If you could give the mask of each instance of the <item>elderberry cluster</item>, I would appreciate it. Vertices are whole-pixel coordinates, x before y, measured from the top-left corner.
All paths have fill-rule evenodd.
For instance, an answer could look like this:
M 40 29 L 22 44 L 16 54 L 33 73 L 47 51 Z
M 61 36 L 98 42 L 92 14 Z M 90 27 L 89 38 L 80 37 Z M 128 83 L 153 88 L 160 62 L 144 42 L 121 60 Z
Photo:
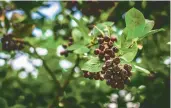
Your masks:
M 5 34 L 1 40 L 2 44 L 2 49 L 6 51 L 18 50 L 22 50 L 24 48 L 25 42 L 24 41 L 15 39 L 12 34 L 7 34 L 6 36 Z
M 60 52 L 60 54 L 65 56 L 66 58 L 70 52 L 71 51 L 66 50 L 67 47 L 72 45 L 73 43 L 73 38 L 71 37 L 69 37 L 68 40 L 69 41 L 67 45 L 65 44 L 62 45 L 65 50 Z
M 103 60 L 105 62 L 102 68 L 102 71 L 100 72 L 94 73 L 88 72 L 84 72 L 84 77 L 86 78 L 98 80 L 106 80 L 106 84 L 112 87 L 113 88 L 123 89 L 125 83 L 129 82 L 129 77 L 131 76 L 131 72 L 132 68 L 131 65 L 127 64 L 122 65 L 121 63 L 120 65 L 120 58 L 115 54 L 119 51 L 117 47 L 113 46 L 114 42 L 118 41 L 116 37 L 112 37 L 104 36 L 105 37 L 100 37 L 98 38 L 99 48 L 95 49 L 94 54 L 98 56 L 100 60 Z

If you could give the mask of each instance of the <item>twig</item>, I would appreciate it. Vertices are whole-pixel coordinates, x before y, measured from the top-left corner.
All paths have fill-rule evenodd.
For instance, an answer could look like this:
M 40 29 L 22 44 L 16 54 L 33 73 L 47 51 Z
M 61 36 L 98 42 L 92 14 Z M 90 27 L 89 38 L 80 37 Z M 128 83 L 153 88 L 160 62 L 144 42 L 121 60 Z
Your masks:
M 92 43 L 87 46 L 89 48 L 93 46 L 99 44 L 97 43 Z
M 150 74 L 150 71 L 146 69 L 136 65 L 134 65 L 135 69 L 140 70 L 138 71 L 143 72 L 148 75 Z
M 60 85 L 60 83 L 56 78 L 54 73 L 48 66 L 46 62 L 37 52 L 35 47 L 29 43 L 27 42 L 25 42 L 25 44 L 31 47 L 33 47 L 34 50 L 37 57 L 42 60 L 44 68 L 46 69 L 48 73 L 52 78 L 58 90 L 59 90 L 54 100 L 48 107 L 48 108 L 52 108 L 54 104 L 55 105 L 58 105 L 59 101 L 59 97 L 62 96 L 63 96 L 63 94 L 71 79 L 74 72 L 75 67 L 78 66 L 79 62 L 79 55 L 77 55 L 77 60 L 76 58 L 75 64 L 71 71 L 71 72 L 68 77 L 66 81 L 65 81 L 63 86 Z
M 55 102 L 56 99 L 58 104 L 59 102 L 59 97 L 63 95 L 63 94 L 71 79 L 74 72 L 75 67 L 79 64 L 79 58 L 80 60 L 79 55 L 77 58 L 74 66 L 71 70 L 71 72 L 68 77 L 65 81 L 63 86 L 61 88 L 59 92 L 61 93 L 58 93 L 55 99 L 48 107 L 49 108 L 53 108 L 53 106 Z
M 104 36 L 103 30 L 102 32 L 96 25 L 95 25 L 94 26 L 103 36 Z
M 79 58 L 80 60 L 79 55 L 77 55 L 77 60 L 76 58 L 75 64 L 71 71 L 71 72 L 68 77 L 66 81 L 65 80 L 64 84 L 62 88 L 63 92 L 65 90 L 69 83 L 72 78 L 72 76 L 75 71 L 74 70 L 77 65 L 78 67 L 79 62 Z
M 44 68 L 46 69 L 48 73 L 52 78 L 56 86 L 56 83 L 60 89 L 61 88 L 60 83 L 56 78 L 54 73 L 53 72 L 48 66 L 46 62 L 37 52 L 35 47 L 29 43 L 24 43 L 27 45 L 33 48 L 37 57 L 42 60 Z

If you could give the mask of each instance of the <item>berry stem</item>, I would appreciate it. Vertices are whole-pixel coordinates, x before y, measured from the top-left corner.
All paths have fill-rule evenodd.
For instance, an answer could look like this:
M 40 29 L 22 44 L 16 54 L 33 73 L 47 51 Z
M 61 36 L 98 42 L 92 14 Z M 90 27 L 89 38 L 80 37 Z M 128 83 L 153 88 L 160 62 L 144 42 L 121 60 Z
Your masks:
M 111 36 L 111 34 L 109 28 L 105 25 L 109 35 L 110 38 Z
M 104 36 L 103 30 L 102 32 L 98 27 L 94 25 L 95 28 Z
M 140 70 L 138 71 L 143 72 L 147 74 L 148 76 L 150 73 L 150 71 L 139 66 L 135 65 L 134 64 L 135 69 Z

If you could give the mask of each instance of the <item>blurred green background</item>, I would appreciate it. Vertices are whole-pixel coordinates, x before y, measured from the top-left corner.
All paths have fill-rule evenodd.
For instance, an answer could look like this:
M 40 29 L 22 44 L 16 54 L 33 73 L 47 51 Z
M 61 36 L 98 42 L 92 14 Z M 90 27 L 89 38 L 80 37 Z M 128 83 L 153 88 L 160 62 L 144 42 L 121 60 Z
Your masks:
M 43 61 L 33 53 L 34 49 L 30 47 L 26 47 L 24 50 L 8 52 L 0 50 L 0 108 L 80 108 L 169 108 L 170 100 L 170 65 L 171 61 L 170 54 L 170 44 L 167 43 L 170 41 L 170 1 L 125 1 L 113 2 L 115 1 L 72 1 L 68 2 L 50 1 L 8 1 L 0 1 L 0 33 L 2 38 L 3 34 L 10 33 L 14 33 L 16 37 L 21 38 L 29 42 L 36 47 L 39 56 L 45 60 Z M 115 90 L 106 85 L 105 82 L 102 82 L 86 79 L 82 76 L 82 72 L 79 67 L 72 68 L 75 61 L 75 55 L 71 54 L 67 57 L 60 56 L 59 52 L 63 49 L 62 44 L 67 43 L 67 38 L 73 36 L 78 27 L 75 21 L 70 18 L 69 15 L 73 15 L 77 19 L 83 21 L 87 27 L 91 30 L 93 25 L 101 22 L 108 21 L 116 22 L 113 27 L 115 31 L 119 36 L 125 26 L 124 16 L 127 11 L 133 7 L 135 7 L 143 13 L 146 19 L 155 20 L 155 25 L 153 29 L 163 28 L 167 31 L 158 33 L 144 39 L 142 43 L 138 43 L 143 45 L 143 49 L 138 51 L 134 62 L 150 71 L 152 75 L 147 75 L 138 71 L 132 74 L 131 83 L 123 90 Z M 74 71 L 73 76 L 70 81 L 64 92 L 64 96 L 56 97 L 60 94 L 60 90 L 56 88 L 51 78 L 47 72 L 47 68 L 43 64 L 45 61 L 50 69 L 54 72 L 56 77 L 62 85 L 66 81 L 71 72 Z M 55 102 L 57 97 L 61 102 Z

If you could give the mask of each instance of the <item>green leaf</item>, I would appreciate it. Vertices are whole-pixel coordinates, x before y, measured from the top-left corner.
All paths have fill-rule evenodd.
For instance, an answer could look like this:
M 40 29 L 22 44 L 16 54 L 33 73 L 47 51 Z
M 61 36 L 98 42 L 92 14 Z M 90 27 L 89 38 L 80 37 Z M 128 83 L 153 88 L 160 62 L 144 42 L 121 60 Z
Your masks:
M 60 38 L 57 39 L 59 40 L 54 40 L 54 38 L 53 37 L 49 37 L 45 39 L 40 39 L 42 38 L 38 39 L 40 38 L 25 37 L 24 40 L 28 42 L 32 45 L 36 47 L 40 47 L 40 46 L 44 48 L 47 48 L 56 49 L 57 46 L 64 43 L 64 41 Z
M 78 25 L 80 30 L 83 34 L 83 35 L 87 37 L 89 32 L 89 30 L 83 22 L 82 20 L 78 20 L 74 17 L 71 15 L 70 14 L 71 19 L 73 19 Z
M 130 9 L 126 14 L 125 17 L 126 27 L 128 30 L 128 37 L 126 38 L 130 39 L 133 39 L 141 36 L 145 27 L 145 19 L 142 13 L 138 10 L 134 8 Z
M 43 41 L 39 44 L 43 47 L 46 48 L 51 48 L 56 49 L 57 46 L 62 43 L 62 40 L 61 39 L 57 39 L 61 41 L 58 41 L 53 38 L 55 37 L 50 36 L 52 37 L 50 37 L 45 40 L 40 40 Z
M 157 29 L 149 31 L 148 33 L 138 39 L 139 40 L 140 40 L 146 37 L 154 34 L 161 31 L 165 31 L 162 27 L 161 29 Z
M 72 30 L 72 36 L 74 40 L 74 42 L 80 41 L 80 40 L 82 36 L 82 34 L 80 30 L 76 28 Z
M 82 44 L 88 44 L 90 42 L 91 38 L 92 37 L 88 36 L 89 32 L 89 30 L 86 24 L 85 25 L 85 21 L 82 19 L 78 20 L 74 17 L 71 15 L 70 14 L 71 19 L 75 21 L 78 25 L 78 29 L 79 29 L 83 37 L 84 41 L 83 40 Z
M 113 22 L 108 21 L 101 23 L 104 27 L 104 25 L 107 26 L 112 27 L 114 23 L 114 22 Z
M 67 48 L 67 50 L 74 50 L 74 53 L 79 54 L 83 54 L 89 52 L 89 48 L 88 48 L 82 44 L 78 43 L 76 43 L 72 45 Z
M 126 40 L 128 33 L 127 29 L 125 28 L 123 31 L 122 35 L 120 36 L 119 37 L 118 42 L 121 48 L 123 48 L 125 46 L 125 42 L 128 40 Z
M 149 32 L 151 29 L 152 31 L 152 29 L 154 26 L 154 22 L 155 21 L 151 20 L 146 19 L 145 22 L 145 28 L 144 28 L 142 36 Z
M 113 26 L 114 22 L 110 22 L 108 21 L 106 22 L 97 24 L 96 27 L 94 27 L 92 31 L 93 35 L 93 36 L 97 36 L 103 33 L 101 33 L 101 32 L 105 33 L 103 32 L 106 32 L 107 28 L 109 31 L 109 28 Z
M 86 71 L 93 72 L 98 72 L 102 70 L 102 67 L 104 63 L 100 61 L 98 57 L 92 57 L 90 60 L 85 63 L 81 69 Z
M 85 47 L 87 46 L 83 46 L 79 48 L 75 50 L 74 49 L 74 53 L 78 54 L 82 54 L 86 53 L 90 51 L 89 48 Z
M 121 58 L 128 62 L 131 62 L 133 60 L 136 55 L 138 50 L 137 43 L 135 42 L 131 47 L 125 48 L 121 48 L 121 54 L 122 52 L 121 56 L 122 54 Z
M 80 46 L 84 46 L 78 43 L 76 43 L 72 45 L 68 47 L 67 46 L 67 50 L 75 50 L 80 48 Z

